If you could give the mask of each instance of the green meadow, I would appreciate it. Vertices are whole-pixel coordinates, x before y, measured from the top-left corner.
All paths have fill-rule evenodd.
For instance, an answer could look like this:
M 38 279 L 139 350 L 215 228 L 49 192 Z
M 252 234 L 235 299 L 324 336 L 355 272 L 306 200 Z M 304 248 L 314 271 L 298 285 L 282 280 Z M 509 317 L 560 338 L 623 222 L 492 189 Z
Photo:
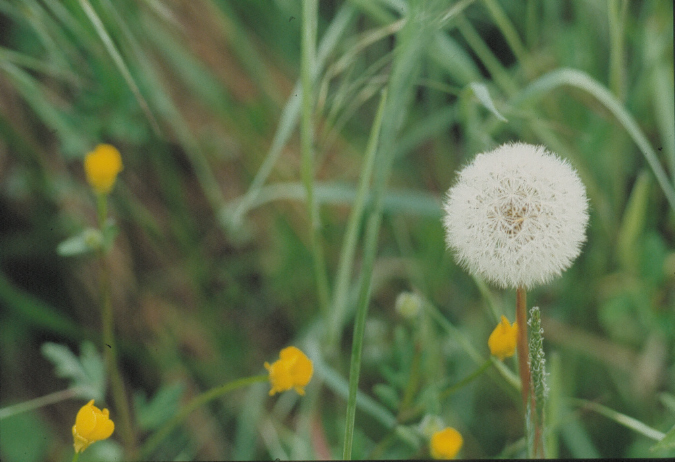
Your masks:
M 589 219 L 581 254 L 561 276 L 528 292 L 527 307 L 540 307 L 547 394 L 536 403 L 545 457 L 559 458 L 675 457 L 675 137 L 672 2 L 664 0 L 248 0 L 0 0 L 0 459 L 7 462 L 160 460 L 425 459 L 435 454 L 430 442 L 434 432 L 450 426 L 463 437 L 457 458 L 524 458 L 533 454 L 516 355 L 501 360 L 490 354 L 488 338 L 501 319 L 516 320 L 516 290 L 498 288 L 466 271 L 447 248 L 442 204 L 457 175 L 477 154 L 514 140 L 543 146 L 571 164 L 587 190 Z M 115 422 L 115 433 L 74 456 L 73 431 L 78 411 L 91 400 Z M 105 142 L 120 151 L 123 167 L 109 193 L 94 192 L 82 165 L 86 155 Z M 289 345 L 299 348 L 312 363 L 311 381 L 301 384 L 279 355 Z M 294 383 L 270 397 L 272 369 Z

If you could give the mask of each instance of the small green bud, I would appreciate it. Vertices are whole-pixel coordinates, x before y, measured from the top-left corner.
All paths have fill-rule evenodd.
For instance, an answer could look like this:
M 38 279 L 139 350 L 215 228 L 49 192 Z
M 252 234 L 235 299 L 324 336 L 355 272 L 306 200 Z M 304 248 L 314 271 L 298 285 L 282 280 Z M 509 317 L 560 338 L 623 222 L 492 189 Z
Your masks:
M 422 300 L 420 296 L 412 292 L 403 292 L 398 295 L 395 304 L 395 310 L 403 317 L 407 319 L 415 319 L 419 314 L 422 307 Z

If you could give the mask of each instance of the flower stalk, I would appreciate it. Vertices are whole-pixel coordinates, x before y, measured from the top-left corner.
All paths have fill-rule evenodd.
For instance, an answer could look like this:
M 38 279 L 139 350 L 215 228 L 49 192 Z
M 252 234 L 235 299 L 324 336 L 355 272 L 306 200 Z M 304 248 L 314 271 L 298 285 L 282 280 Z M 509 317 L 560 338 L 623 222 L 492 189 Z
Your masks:
M 527 405 L 530 388 L 530 372 L 528 354 L 528 338 L 527 319 L 526 296 L 526 289 L 522 286 L 517 289 L 516 296 L 516 321 L 519 327 L 518 332 L 517 352 L 518 356 L 519 371 L 521 382 L 521 390 L 523 405 L 523 409 L 527 409 Z
M 132 425 L 131 413 L 123 380 L 117 364 L 117 350 L 114 332 L 114 320 L 112 303 L 110 271 L 104 248 L 99 248 L 98 257 L 100 262 L 99 285 L 99 291 L 101 298 L 102 330 L 104 356 L 107 373 L 110 379 L 111 392 L 118 416 L 120 433 L 125 449 L 127 457 L 135 459 L 136 449 L 136 443 Z M 97 194 L 98 206 L 98 226 L 102 230 L 105 224 L 105 212 L 107 208 L 107 196 L 103 194 Z
M 546 383 L 546 378 L 545 361 L 543 346 L 543 329 L 541 326 L 541 315 L 538 307 L 533 307 L 530 311 L 529 323 L 530 331 L 529 351 L 531 378 L 531 386 L 530 393 L 532 394 L 530 416 L 532 423 L 533 434 L 531 448 L 532 457 L 539 458 L 545 458 L 544 444 L 545 420 L 544 414 L 546 397 L 548 393 L 548 387 Z
M 195 410 L 209 402 L 237 389 L 257 383 L 268 381 L 268 375 L 263 374 L 244 378 L 232 381 L 207 391 L 197 396 L 185 406 L 170 420 L 146 441 L 141 451 L 141 459 L 147 459 L 165 438 Z
M 119 419 L 120 432 L 124 445 L 127 458 L 134 459 L 136 452 L 136 443 L 132 425 L 131 412 L 125 389 L 123 380 L 117 365 L 117 351 L 114 333 L 114 322 L 111 291 L 111 277 L 104 247 L 99 247 L 97 254 L 100 262 L 99 283 L 99 291 L 101 302 L 103 348 L 107 374 L 110 379 L 112 396 Z M 118 174 L 124 169 L 120 153 L 114 146 L 107 144 L 100 144 L 85 156 L 84 167 L 86 178 L 96 196 L 97 224 L 102 233 L 106 224 L 108 204 L 108 194 L 113 190 Z

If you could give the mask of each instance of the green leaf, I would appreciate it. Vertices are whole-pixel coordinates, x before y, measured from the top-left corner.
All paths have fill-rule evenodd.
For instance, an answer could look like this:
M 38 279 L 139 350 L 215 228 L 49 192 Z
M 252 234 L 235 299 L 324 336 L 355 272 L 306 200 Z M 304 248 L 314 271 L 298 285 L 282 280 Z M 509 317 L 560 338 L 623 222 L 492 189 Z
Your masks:
M 481 83 L 476 82 L 472 82 L 469 86 L 481 104 L 487 109 L 496 117 L 503 122 L 507 122 L 507 120 L 496 108 L 487 88 L 487 86 Z
M 671 449 L 675 448 L 675 426 L 669 430 L 661 440 L 650 448 L 651 451 L 657 451 L 667 449 Z
M 58 377 L 69 379 L 71 387 L 75 387 L 81 390 L 79 396 L 86 399 L 103 400 L 105 389 L 105 367 L 102 359 L 94 346 L 91 342 L 83 342 L 79 359 L 66 346 L 49 342 L 42 344 L 41 350 L 44 356 L 55 365 L 55 373 Z
M 178 412 L 181 398 L 185 388 L 184 384 L 178 383 L 162 386 L 155 394 L 152 399 L 148 401 L 144 393 L 140 392 L 135 394 L 134 399 L 134 406 L 139 428 L 143 430 L 156 430 Z
M 107 244 L 108 240 L 115 238 L 111 231 L 106 231 L 108 227 L 107 226 L 103 233 L 97 229 L 93 228 L 87 228 L 78 234 L 67 239 L 58 244 L 57 249 L 57 253 L 61 256 L 68 257 L 86 254 L 94 251 Z

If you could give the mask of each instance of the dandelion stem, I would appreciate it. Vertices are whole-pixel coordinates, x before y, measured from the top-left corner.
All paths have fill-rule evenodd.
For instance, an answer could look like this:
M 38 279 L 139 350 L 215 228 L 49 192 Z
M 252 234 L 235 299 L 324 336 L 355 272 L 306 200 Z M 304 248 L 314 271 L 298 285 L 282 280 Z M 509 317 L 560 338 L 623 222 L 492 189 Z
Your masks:
M 527 321 L 526 298 L 526 289 L 521 286 L 517 288 L 516 297 L 516 320 L 518 327 L 518 337 L 517 348 L 519 368 L 521 383 L 521 391 L 524 409 L 527 409 L 528 394 L 530 389 L 530 373 L 528 359 L 528 344 Z
M 268 374 L 263 374 L 244 378 L 232 381 L 207 391 L 199 395 L 182 408 L 180 412 L 176 415 L 146 441 L 141 451 L 141 458 L 146 459 L 171 432 L 195 410 L 208 402 L 220 397 L 236 389 L 268 380 Z
M 532 425 L 535 425 L 535 433 L 531 442 L 529 437 L 528 442 L 529 457 L 533 457 L 537 452 L 537 448 L 541 443 L 542 438 L 540 425 L 537 424 L 535 411 L 536 407 L 535 395 L 532 388 L 531 372 L 529 361 L 529 347 L 527 327 L 526 290 L 523 286 L 518 286 L 516 294 L 516 318 L 518 326 L 518 346 L 517 346 L 522 398 L 525 416 L 525 428 L 528 435 Z
M 77 452 L 77 450 L 74 454 L 73 459 L 72 457 L 72 462 L 77 462 L 79 458 L 80 452 Z

